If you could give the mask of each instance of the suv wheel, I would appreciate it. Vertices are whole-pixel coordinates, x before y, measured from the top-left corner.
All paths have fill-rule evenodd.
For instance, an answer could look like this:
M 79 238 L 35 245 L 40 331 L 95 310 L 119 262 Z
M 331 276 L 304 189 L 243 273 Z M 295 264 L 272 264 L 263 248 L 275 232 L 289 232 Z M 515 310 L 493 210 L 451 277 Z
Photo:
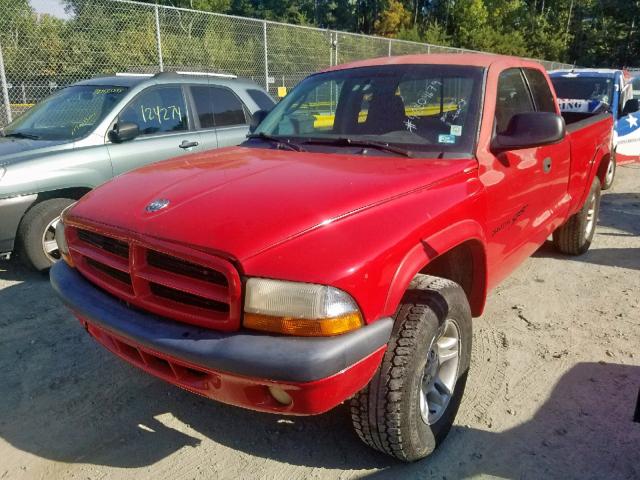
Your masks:
M 420 274 L 412 283 L 399 309 L 391 338 L 380 368 L 368 385 L 352 399 L 351 414 L 354 427 L 361 440 L 373 448 L 404 461 L 413 461 L 428 456 L 444 440 L 452 425 L 463 395 L 470 362 L 472 333 L 470 308 L 464 291 L 456 282 Z
M 61 257 L 55 239 L 55 228 L 60 219 L 61 212 L 75 201 L 71 199 L 56 198 L 43 201 L 35 205 L 26 213 L 21 222 L 18 231 L 18 244 L 20 255 L 25 263 L 30 267 L 40 271 L 46 270 Z

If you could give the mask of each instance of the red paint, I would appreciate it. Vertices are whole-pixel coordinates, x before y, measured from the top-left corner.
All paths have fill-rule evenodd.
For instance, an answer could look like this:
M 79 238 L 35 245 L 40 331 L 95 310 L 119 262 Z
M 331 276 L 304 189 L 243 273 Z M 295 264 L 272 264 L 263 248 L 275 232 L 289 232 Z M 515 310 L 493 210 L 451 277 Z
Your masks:
M 259 411 L 292 415 L 313 415 L 323 413 L 338 405 L 364 387 L 370 380 L 381 361 L 386 347 L 381 348 L 338 374 L 312 382 L 279 382 L 240 376 L 219 371 L 215 371 L 135 345 L 87 321 L 79 316 L 79 320 L 96 340 L 106 348 L 126 361 L 151 374 L 188 391 L 228 404 Z M 293 402 L 289 405 L 283 405 L 275 400 L 269 392 L 271 386 L 279 387 L 289 394 Z
M 339 69 L 370 65 L 417 63 L 477 65 L 487 69 L 485 98 L 475 159 L 440 160 L 328 154 L 236 147 L 185 156 L 128 173 L 90 192 L 68 212 L 67 221 L 145 246 L 205 263 L 217 257 L 236 267 L 240 276 L 255 276 L 331 285 L 349 292 L 358 302 L 367 324 L 394 313 L 410 280 L 434 258 L 467 241 L 474 255 L 472 306 L 474 316 L 482 313 L 488 289 L 494 287 L 542 244 L 552 231 L 580 208 L 602 159 L 608 156 L 613 119 L 605 119 L 568 134 L 565 139 L 554 145 L 496 154 L 489 148 L 492 139 L 498 75 L 507 68 L 528 67 L 544 71 L 537 63 L 510 57 L 467 54 L 389 57 L 335 67 Z M 366 375 L 355 382 L 352 368 L 329 380 L 344 400 L 347 391 L 366 383 L 380 354 L 367 360 Z M 146 204 L 160 198 L 170 199 L 170 206 L 153 214 L 145 212 Z M 550 173 L 542 172 L 542 161 L 549 156 L 554 164 Z M 236 394 L 215 393 L 221 401 L 237 402 Z M 229 389 L 243 389 L 229 380 Z M 349 389 L 340 384 L 349 377 Z

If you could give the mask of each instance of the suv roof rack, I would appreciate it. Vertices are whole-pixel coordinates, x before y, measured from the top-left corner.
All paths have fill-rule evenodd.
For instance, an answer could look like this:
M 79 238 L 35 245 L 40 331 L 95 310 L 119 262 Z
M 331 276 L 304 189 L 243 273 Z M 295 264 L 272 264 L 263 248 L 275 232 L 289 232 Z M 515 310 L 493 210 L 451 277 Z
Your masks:
M 151 77 L 155 75 L 151 73 L 136 73 L 122 72 L 118 72 L 114 75 L 119 76 L 123 76 L 142 77 Z
M 237 75 L 225 73 L 202 72 L 194 71 L 166 71 L 155 74 L 156 77 L 164 76 L 169 75 L 180 75 L 203 76 L 214 77 L 221 78 L 234 79 L 238 78 Z

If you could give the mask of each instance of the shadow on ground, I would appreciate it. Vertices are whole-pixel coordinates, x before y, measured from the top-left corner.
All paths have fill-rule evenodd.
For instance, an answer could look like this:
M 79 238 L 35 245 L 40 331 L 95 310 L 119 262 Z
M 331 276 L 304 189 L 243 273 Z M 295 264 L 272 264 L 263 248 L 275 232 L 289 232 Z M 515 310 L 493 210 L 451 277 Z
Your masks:
M 602 197 L 601 208 L 598 224 L 599 227 L 608 227 L 604 232 L 602 228 L 597 229 L 596 234 L 601 236 L 630 237 L 640 236 L 640 194 L 628 193 L 608 193 Z M 533 255 L 534 257 L 563 259 L 589 263 L 600 265 L 618 267 L 636 270 L 640 270 L 640 248 L 592 248 L 584 254 L 574 257 L 563 255 L 557 252 L 552 242 L 548 241 Z M 618 230 L 611 233 L 610 229 Z
M 205 400 L 167 385 L 125 364 L 94 343 L 56 299 L 46 279 L 36 275 L 25 281 L 0 290 L 3 317 L 0 338 L 0 437 L 16 448 L 50 460 L 122 467 L 145 467 L 187 446 L 198 447 L 202 437 L 235 450 L 289 464 L 349 470 L 380 469 L 372 478 L 423 478 L 430 474 L 454 478 L 484 473 L 510 478 L 551 476 L 557 478 L 640 478 L 637 446 L 640 442 L 640 424 L 631 422 L 640 378 L 640 368 L 613 364 L 578 364 L 560 379 L 547 401 L 541 404 L 535 416 L 517 427 L 500 434 L 457 425 L 441 449 L 430 459 L 406 466 L 364 447 L 352 432 L 345 405 L 319 417 L 287 418 L 251 412 Z M 167 413 L 193 428 L 194 434 L 184 434 L 166 424 Z M 604 442 L 614 446 L 615 457 L 606 457 L 598 447 Z

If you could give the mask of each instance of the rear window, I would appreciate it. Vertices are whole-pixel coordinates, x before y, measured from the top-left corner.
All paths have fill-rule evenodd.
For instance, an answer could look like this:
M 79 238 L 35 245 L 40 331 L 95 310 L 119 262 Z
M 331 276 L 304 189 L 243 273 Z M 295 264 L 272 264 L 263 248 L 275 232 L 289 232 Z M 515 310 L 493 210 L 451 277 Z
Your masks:
M 211 93 L 213 101 L 214 111 L 214 119 L 216 127 L 221 127 L 246 124 L 247 122 L 245 115 L 244 106 L 237 96 L 229 89 L 222 87 L 211 87 Z
M 198 117 L 200 128 L 206 129 L 215 127 L 213 107 L 213 103 L 212 101 L 210 87 L 204 86 L 192 86 L 191 89 L 192 96 L 195 104 L 196 116 Z
M 270 111 L 274 107 L 275 103 L 266 93 L 260 90 L 254 89 L 250 89 L 246 92 L 251 98 L 258 106 L 260 110 Z

